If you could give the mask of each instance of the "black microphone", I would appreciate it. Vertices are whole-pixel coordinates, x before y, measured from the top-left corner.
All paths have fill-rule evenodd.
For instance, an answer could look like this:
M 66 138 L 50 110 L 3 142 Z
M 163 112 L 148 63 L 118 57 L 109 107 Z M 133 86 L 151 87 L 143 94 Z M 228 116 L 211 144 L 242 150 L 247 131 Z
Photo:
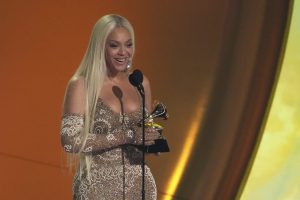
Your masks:
M 137 69 L 135 70 L 134 70 L 132 74 L 129 75 L 129 81 L 133 86 L 137 87 L 137 88 L 141 95 L 144 95 L 144 89 L 142 84 L 143 80 L 143 75 L 141 71 Z

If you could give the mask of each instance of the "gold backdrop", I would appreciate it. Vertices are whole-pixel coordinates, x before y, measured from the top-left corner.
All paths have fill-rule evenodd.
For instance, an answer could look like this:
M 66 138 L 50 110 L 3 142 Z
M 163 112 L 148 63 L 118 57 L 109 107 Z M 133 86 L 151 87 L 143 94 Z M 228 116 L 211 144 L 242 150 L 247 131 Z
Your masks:
M 159 99 L 167 105 L 170 116 L 170 120 L 161 123 L 166 127 L 164 132 L 172 151 L 158 156 L 151 156 L 147 158 L 157 183 L 159 199 L 213 199 L 222 196 L 225 200 L 235 196 L 246 171 L 249 159 L 259 137 L 259 132 L 276 75 L 288 17 L 289 0 L 254 0 L 184 1 L 157 0 L 151 1 L 129 0 L 94 0 L 84 1 L 74 0 L 54 1 L 46 0 L 40 1 L 0 0 L 0 61 L 1 119 L 0 162 L 1 166 L 0 199 L 71 199 L 72 176 L 65 169 L 59 133 L 62 101 L 66 84 L 83 57 L 93 25 L 103 15 L 110 13 L 117 13 L 124 16 L 130 20 L 136 31 L 136 53 L 133 66 L 142 70 L 151 81 L 153 99 Z

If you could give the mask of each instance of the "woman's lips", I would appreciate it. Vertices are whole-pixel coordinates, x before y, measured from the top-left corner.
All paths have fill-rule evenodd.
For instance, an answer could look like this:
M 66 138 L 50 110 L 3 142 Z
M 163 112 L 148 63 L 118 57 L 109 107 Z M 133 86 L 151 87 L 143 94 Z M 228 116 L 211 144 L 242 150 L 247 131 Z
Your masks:
M 118 63 L 123 64 L 125 63 L 127 59 L 125 58 L 114 58 Z

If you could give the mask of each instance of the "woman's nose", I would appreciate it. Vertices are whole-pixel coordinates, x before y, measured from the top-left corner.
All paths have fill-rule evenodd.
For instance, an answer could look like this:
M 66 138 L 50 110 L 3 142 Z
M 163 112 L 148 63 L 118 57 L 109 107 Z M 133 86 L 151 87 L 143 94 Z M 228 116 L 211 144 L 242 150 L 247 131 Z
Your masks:
M 125 47 L 121 46 L 119 49 L 118 54 L 120 55 L 124 55 L 125 53 Z

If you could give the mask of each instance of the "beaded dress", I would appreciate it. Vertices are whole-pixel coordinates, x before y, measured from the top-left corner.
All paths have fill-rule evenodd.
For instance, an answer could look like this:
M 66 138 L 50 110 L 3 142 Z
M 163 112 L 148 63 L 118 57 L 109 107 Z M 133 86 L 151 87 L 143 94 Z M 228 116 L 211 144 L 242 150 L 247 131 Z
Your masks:
M 94 121 L 94 125 L 92 131 L 88 136 L 82 151 L 91 158 L 90 175 L 89 180 L 84 162 L 79 163 L 84 169 L 80 179 L 79 167 L 74 177 L 73 184 L 73 200 L 141 200 L 142 174 L 141 164 L 142 162 L 142 152 L 123 141 L 130 141 L 133 137 L 128 128 L 135 126 L 141 118 L 142 114 L 142 108 L 135 112 L 120 114 L 115 112 L 98 97 Z M 61 135 L 61 140 L 65 151 L 70 152 L 78 152 L 83 140 L 79 134 L 82 129 L 84 122 L 84 116 L 76 113 L 65 113 L 62 118 Z M 145 200 L 153 200 L 157 199 L 157 193 L 155 181 L 149 168 L 146 164 L 145 169 Z

